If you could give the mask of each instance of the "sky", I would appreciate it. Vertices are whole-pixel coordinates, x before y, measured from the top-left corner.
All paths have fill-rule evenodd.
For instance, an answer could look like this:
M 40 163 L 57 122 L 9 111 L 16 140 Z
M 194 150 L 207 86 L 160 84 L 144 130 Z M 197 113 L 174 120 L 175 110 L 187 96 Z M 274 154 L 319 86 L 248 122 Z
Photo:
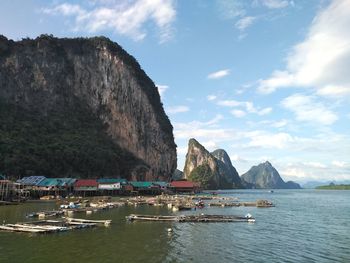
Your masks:
M 130 54 L 134 56 L 159 89 L 165 110 L 173 125 L 178 157 L 178 169 L 183 170 L 189 138 L 195 138 L 210 151 L 221 148 L 226 150 L 239 174 L 245 173 L 252 166 L 268 160 L 276 167 L 283 179 L 301 182 L 316 180 L 350 180 L 350 0 L 190 0 L 90 0 L 78 1 L 56 0 L 2 0 L 0 8 L 0 33 L 11 39 L 18 40 L 27 37 L 33 38 L 45 33 L 61 37 L 96 36 L 103 35 L 118 43 Z

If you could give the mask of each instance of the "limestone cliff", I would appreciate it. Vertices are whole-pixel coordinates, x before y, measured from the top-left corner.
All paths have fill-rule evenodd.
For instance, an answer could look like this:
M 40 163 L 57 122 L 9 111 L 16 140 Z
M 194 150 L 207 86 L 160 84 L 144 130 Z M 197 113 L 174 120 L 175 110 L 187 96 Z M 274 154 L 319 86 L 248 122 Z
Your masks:
M 220 172 L 224 177 L 226 182 L 234 188 L 243 188 L 242 183 L 238 173 L 234 166 L 233 166 L 230 158 L 225 150 L 221 149 L 218 149 L 211 153 L 218 161 L 218 164 Z
M 67 176 L 71 175 L 95 177 L 117 175 L 136 180 L 169 179 L 176 167 L 176 146 L 174 142 L 172 126 L 162 107 L 159 94 L 153 82 L 145 73 L 135 59 L 115 43 L 104 37 L 67 39 L 61 39 L 44 35 L 34 39 L 26 39 L 16 42 L 0 36 L 0 101 L 4 115 L 10 116 L 5 125 L 1 125 L 1 131 L 8 138 L 1 138 L 0 161 L 0 169 L 17 176 L 27 174 L 45 172 L 57 177 L 55 172 L 49 169 L 42 171 L 41 161 L 47 165 L 57 162 L 46 157 L 54 158 L 57 154 L 65 158 L 67 146 L 73 151 L 71 159 L 64 161 L 61 174 Z M 10 168 L 24 159 L 30 164 L 19 171 L 14 171 Z M 12 133 L 11 118 L 17 123 L 21 123 L 20 133 Z M 12 146 L 16 144 L 16 140 L 20 150 L 24 142 L 26 149 L 19 151 L 14 150 Z M 89 162 L 95 162 L 97 157 L 98 162 L 89 170 Z M 26 126 L 33 134 L 27 137 Z M 75 144 L 74 135 L 78 138 L 79 148 Z M 38 125 L 42 125 L 44 130 L 37 131 Z M 62 137 L 58 145 L 55 140 L 59 137 Z M 65 145 L 66 138 L 70 142 L 69 146 Z M 28 145 L 30 139 L 34 145 Z M 90 156 L 85 156 L 87 150 Z M 33 161 L 36 156 L 42 156 Z M 34 154 L 29 157 L 31 150 Z M 77 134 L 75 128 L 81 132 Z M 84 174 L 92 170 L 91 174 Z
M 189 180 L 201 182 L 202 186 L 207 189 L 225 189 L 238 188 L 242 187 L 240 180 L 236 171 L 229 160 L 227 153 L 222 150 L 217 150 L 212 154 L 207 151 L 199 142 L 194 139 L 190 139 L 189 141 L 184 170 L 184 177 Z
M 290 181 L 286 183 L 281 177 L 276 169 L 272 165 L 270 162 L 266 161 L 265 163 L 262 163 L 257 166 L 253 166 L 250 170 L 241 176 L 242 181 L 246 186 L 247 188 L 276 189 L 298 189 L 300 188 L 299 184 Z

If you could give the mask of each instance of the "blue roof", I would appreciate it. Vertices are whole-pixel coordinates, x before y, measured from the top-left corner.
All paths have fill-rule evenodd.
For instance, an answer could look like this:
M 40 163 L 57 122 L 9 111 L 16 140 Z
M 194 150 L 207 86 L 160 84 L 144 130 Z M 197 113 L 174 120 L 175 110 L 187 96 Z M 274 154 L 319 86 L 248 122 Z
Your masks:
M 37 184 L 36 185 L 40 187 L 54 186 L 59 187 L 69 186 L 73 185 L 76 180 L 77 179 L 69 178 L 45 178 L 45 179 L 41 181 Z
M 101 184 L 111 184 L 116 183 L 127 184 L 127 180 L 123 178 L 99 178 L 101 179 L 97 179 L 97 182 Z
M 45 176 L 31 176 L 27 177 L 23 177 L 22 179 L 16 181 L 19 183 L 25 185 L 36 185 L 46 178 Z

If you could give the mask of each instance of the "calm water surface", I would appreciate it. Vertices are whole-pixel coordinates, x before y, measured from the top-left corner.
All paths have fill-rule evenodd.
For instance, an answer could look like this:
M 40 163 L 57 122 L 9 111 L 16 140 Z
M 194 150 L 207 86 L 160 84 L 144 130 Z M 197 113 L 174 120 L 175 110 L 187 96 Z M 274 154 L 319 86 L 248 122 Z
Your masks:
M 82 262 L 86 263 L 91 262 L 350 262 L 350 191 L 290 190 L 276 190 L 272 194 L 265 190 L 237 190 L 228 195 L 237 197 L 242 201 L 253 201 L 259 199 L 268 199 L 276 203 L 276 207 L 267 209 L 250 207 L 230 208 L 204 208 L 200 213 L 245 215 L 250 212 L 256 219 L 256 224 L 238 223 L 217 223 L 207 224 L 193 223 L 125 222 L 125 216 L 131 213 L 160 214 L 172 214 L 167 208 L 147 207 L 124 207 L 96 213 L 89 216 L 78 213 L 77 217 L 96 219 L 113 219 L 112 227 L 72 231 L 64 233 L 42 235 L 0 232 L 0 262 Z M 55 208 L 55 203 L 28 203 L 18 206 L 0 206 L 0 222 L 12 223 L 25 220 L 25 214 L 30 212 Z M 173 228 L 173 234 L 166 233 L 169 227 Z

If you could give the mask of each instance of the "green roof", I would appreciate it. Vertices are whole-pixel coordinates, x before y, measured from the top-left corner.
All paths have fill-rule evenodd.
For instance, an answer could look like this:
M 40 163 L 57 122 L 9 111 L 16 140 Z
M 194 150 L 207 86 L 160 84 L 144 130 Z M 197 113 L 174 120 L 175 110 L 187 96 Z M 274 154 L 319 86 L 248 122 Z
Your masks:
M 54 186 L 58 187 L 69 186 L 73 185 L 76 180 L 77 179 L 69 178 L 45 178 L 45 179 L 41 181 L 41 182 L 37 184 L 37 186 L 42 187 L 47 187 Z
M 127 180 L 123 178 L 101 178 L 97 180 L 98 183 L 105 184 L 110 184 L 117 183 L 126 184 L 127 182 Z
M 137 181 L 133 181 L 129 183 L 134 187 L 141 188 L 151 188 L 153 186 L 153 182 L 147 182 Z

